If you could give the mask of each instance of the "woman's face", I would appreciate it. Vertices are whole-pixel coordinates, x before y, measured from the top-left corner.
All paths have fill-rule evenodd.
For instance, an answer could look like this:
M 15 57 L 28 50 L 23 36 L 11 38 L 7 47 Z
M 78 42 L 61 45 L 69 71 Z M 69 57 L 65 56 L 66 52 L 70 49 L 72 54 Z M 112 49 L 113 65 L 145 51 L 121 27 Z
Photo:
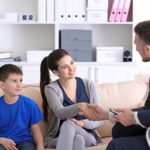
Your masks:
M 54 72 L 59 78 L 64 79 L 71 79 L 75 77 L 76 73 L 76 66 L 74 61 L 71 56 L 67 55 L 66 55 L 60 59 L 57 64 L 58 64 L 58 68 L 57 72 L 56 69 Z

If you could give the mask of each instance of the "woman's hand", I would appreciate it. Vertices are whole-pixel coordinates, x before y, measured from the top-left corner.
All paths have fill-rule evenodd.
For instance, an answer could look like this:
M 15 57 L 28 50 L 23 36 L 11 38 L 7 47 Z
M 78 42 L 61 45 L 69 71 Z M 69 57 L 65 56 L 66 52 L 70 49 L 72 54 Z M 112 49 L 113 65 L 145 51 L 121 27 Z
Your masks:
M 107 120 L 109 118 L 109 114 L 107 110 L 103 109 L 101 106 L 93 104 L 82 103 L 78 103 L 78 107 L 80 111 L 80 113 L 78 114 L 86 116 L 89 120 L 97 121 L 98 120 Z
M 81 120 L 76 120 L 78 119 L 71 118 L 70 120 L 73 122 L 75 122 L 73 123 L 81 127 L 84 127 L 85 122 Z

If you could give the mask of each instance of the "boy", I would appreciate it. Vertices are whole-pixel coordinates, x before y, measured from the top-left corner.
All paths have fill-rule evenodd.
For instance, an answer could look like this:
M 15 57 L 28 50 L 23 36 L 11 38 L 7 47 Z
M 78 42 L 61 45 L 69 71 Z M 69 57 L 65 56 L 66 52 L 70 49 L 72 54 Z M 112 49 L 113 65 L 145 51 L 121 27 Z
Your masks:
M 11 64 L 7 64 L 0 67 L 0 88 L 4 91 L 4 95 L 0 97 L 0 150 L 44 150 L 42 134 L 40 130 L 39 123 L 43 118 L 43 116 L 35 102 L 29 98 L 21 95 L 20 94 L 22 87 L 22 78 L 23 74 L 21 70 L 21 69 L 14 65 Z

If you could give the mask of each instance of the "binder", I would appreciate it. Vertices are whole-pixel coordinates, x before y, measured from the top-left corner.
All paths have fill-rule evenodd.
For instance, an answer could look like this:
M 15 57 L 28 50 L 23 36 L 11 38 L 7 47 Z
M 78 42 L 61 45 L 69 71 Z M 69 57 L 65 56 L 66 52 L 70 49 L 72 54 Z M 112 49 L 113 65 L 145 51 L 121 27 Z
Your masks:
M 47 12 L 46 15 L 46 21 L 49 23 L 53 23 L 54 21 L 54 0 L 47 0 L 47 2 L 46 9 L 47 7 L 46 12 Z
M 116 22 L 120 22 L 121 21 L 121 17 L 123 12 L 124 5 L 126 0 L 120 0 L 120 3 L 119 3 L 117 12 L 115 20 Z
M 79 9 L 79 22 L 85 22 L 86 14 L 86 0 L 80 0 Z
M 73 0 L 66 0 L 66 11 L 65 9 L 66 13 L 66 22 L 73 22 L 74 21 L 73 18 L 73 11 L 74 7 L 73 4 Z
M 126 0 L 124 5 L 123 12 L 121 18 L 121 22 L 126 22 L 128 18 L 129 11 L 131 4 L 131 0 Z
M 80 0 L 74 0 L 72 1 L 73 11 L 73 15 L 72 13 L 73 17 L 73 22 L 80 22 L 79 18 L 80 14 L 79 9 L 80 11 L 79 7 L 80 9 Z
M 38 0 L 38 22 L 46 22 L 46 0 Z
M 117 12 L 120 1 L 121 0 L 114 0 L 112 6 L 109 19 L 109 22 L 114 22 L 116 17 Z
M 59 23 L 63 22 L 66 22 L 66 0 L 55 0 L 55 5 L 56 3 L 55 7 L 56 21 L 61 22 Z

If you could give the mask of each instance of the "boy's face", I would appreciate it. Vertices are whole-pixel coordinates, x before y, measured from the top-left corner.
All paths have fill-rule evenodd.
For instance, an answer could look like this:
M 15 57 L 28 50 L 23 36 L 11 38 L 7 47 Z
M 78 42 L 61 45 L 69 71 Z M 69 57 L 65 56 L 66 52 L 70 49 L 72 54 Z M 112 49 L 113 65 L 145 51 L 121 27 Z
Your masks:
M 1 85 L 0 83 L 2 89 L 3 89 L 5 95 L 8 94 L 6 95 L 13 96 L 18 96 L 20 93 L 22 89 L 22 75 L 18 74 L 17 74 L 13 73 L 15 74 L 10 74 L 6 80 L 5 82 L 1 81 L 0 80 Z

